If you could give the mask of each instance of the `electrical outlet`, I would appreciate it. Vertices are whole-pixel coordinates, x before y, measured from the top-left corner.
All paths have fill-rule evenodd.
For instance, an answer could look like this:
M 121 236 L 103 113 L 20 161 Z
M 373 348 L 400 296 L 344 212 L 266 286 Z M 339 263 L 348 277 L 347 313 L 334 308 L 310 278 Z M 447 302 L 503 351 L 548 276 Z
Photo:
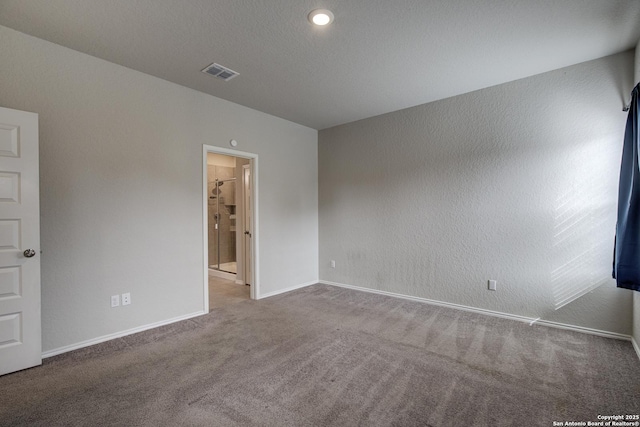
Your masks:
M 336 268 L 336 264 L 335 260 L 331 260 L 330 263 L 331 268 Z
M 122 306 L 131 304 L 131 297 L 130 293 L 125 293 L 123 294 L 122 295 Z
M 488 283 L 488 289 L 494 291 L 496 291 L 497 280 L 489 280 Z
M 120 305 L 120 296 L 118 295 L 114 295 L 112 296 L 111 297 L 111 308 L 116 307 Z

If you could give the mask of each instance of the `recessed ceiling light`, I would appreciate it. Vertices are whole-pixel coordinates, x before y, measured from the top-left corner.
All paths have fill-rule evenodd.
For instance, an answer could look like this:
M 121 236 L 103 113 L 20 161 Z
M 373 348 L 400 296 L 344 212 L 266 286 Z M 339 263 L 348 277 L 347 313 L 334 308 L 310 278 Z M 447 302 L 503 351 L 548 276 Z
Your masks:
M 308 18 L 310 22 L 316 25 L 320 26 L 324 26 L 329 24 L 333 21 L 334 17 L 333 13 L 329 10 L 325 9 L 316 9 L 309 13 Z

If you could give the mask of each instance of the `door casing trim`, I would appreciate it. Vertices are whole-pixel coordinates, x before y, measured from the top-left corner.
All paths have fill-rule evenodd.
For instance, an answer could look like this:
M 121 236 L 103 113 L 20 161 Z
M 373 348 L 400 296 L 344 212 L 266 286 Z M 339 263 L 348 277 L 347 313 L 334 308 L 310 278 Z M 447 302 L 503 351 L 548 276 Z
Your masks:
M 208 266 L 208 199 L 207 176 L 207 154 L 210 153 L 226 155 L 250 160 L 252 190 L 251 199 L 252 209 L 251 228 L 252 232 L 251 247 L 251 269 L 252 275 L 251 280 L 250 295 L 251 299 L 260 299 L 259 248 L 259 220 L 259 206 L 258 197 L 259 193 L 258 164 L 258 154 L 203 144 L 202 169 L 202 190 L 203 250 L 203 312 L 209 313 Z

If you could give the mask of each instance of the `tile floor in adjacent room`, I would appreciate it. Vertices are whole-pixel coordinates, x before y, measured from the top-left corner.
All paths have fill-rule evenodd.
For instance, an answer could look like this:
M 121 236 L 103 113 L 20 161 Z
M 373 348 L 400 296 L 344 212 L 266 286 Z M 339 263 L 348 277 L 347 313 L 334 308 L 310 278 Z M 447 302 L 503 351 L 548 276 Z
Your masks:
M 244 301 L 250 299 L 250 286 L 242 284 L 236 284 L 234 281 L 220 278 L 209 275 L 209 309 L 212 310 L 216 308 Z

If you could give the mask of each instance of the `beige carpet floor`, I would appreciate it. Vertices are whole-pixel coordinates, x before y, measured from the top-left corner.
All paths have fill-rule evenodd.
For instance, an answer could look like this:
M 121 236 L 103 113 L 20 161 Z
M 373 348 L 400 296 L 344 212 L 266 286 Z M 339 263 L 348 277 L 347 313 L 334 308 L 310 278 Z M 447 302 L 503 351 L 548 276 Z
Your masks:
M 640 414 L 640 363 L 630 343 L 491 317 L 403 300 L 323 285 L 318 285 L 259 301 L 247 300 L 221 307 L 203 316 L 44 360 L 44 366 L 0 377 L 0 426 L 487 426 L 552 426 L 554 421 L 596 421 L 598 415 Z

